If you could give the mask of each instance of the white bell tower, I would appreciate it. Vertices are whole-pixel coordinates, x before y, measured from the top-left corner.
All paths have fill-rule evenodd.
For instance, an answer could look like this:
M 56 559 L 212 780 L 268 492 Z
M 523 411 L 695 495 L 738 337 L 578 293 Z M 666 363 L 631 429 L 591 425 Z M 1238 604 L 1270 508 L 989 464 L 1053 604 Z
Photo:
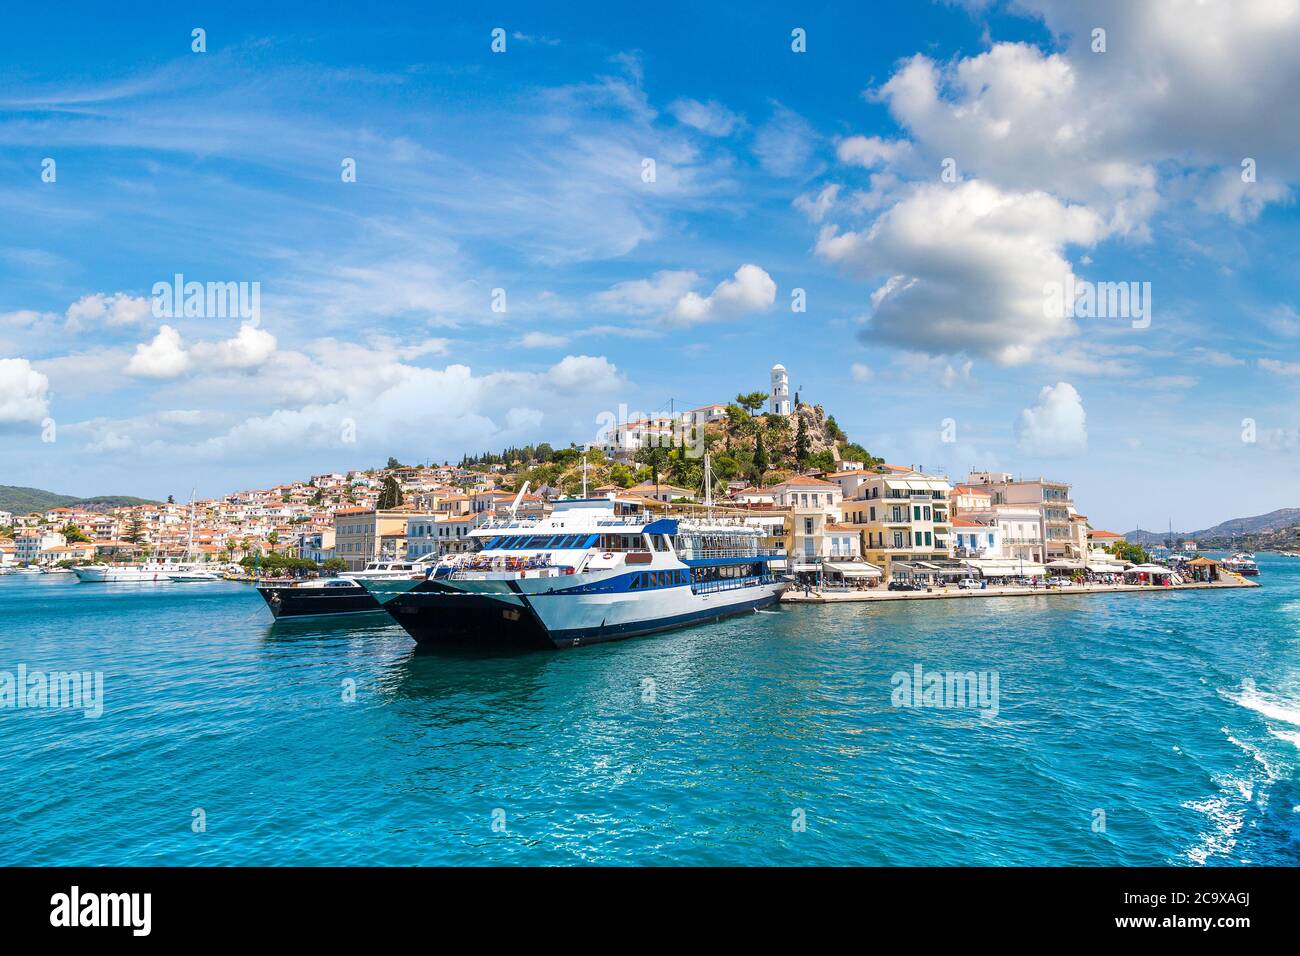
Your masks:
M 777 364 L 772 367 L 771 374 L 770 407 L 770 413 L 786 416 L 791 415 L 791 407 L 789 396 L 787 371 L 783 365 Z

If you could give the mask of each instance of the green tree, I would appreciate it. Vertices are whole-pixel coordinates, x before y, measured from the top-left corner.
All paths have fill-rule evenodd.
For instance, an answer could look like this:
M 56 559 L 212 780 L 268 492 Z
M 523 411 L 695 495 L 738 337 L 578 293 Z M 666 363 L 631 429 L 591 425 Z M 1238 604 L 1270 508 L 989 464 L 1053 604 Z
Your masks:
M 847 435 L 840 427 L 832 415 L 825 420 L 825 428 L 828 435 L 834 442 L 847 442 Z
M 554 456 L 554 449 L 549 443 L 543 442 L 536 446 L 534 453 L 535 460 L 541 463 L 545 463 L 551 461 Z
M 391 470 L 405 467 L 394 457 L 389 455 L 386 465 L 386 469 Z
M 660 483 L 660 475 L 668 463 L 668 450 L 658 445 L 647 445 L 637 450 L 635 461 L 650 468 L 653 482 L 656 486 Z
M 751 416 L 764 405 L 768 398 L 768 393 L 761 391 L 754 391 L 756 392 L 738 394 L 736 398 L 736 404 L 748 411 Z
M 69 543 L 75 543 L 90 542 L 91 539 L 78 527 L 74 524 L 70 523 L 62 528 L 61 532 Z
M 609 479 L 611 483 L 616 484 L 623 488 L 629 487 L 636 482 L 632 470 L 624 464 L 619 462 L 614 462 L 609 468 Z
M 1121 539 L 1111 544 L 1108 549 L 1111 553 L 1125 561 L 1135 564 L 1144 564 L 1149 563 L 1151 559 L 1149 554 L 1142 546 Z
M 768 471 L 770 462 L 761 432 L 756 437 L 751 470 L 752 480 L 756 486 L 761 486 L 764 474 Z
M 823 449 L 822 451 L 814 453 L 808 456 L 807 463 L 808 468 L 828 472 L 835 470 L 836 464 L 833 452 L 829 449 Z
M 797 430 L 795 440 L 795 460 L 800 469 L 804 468 L 810 455 L 810 442 L 804 417 L 798 416 Z
M 129 522 L 127 531 L 124 538 L 127 542 L 138 545 L 144 540 L 145 536 L 144 524 L 141 518 L 137 515 L 133 515 Z
M 384 478 L 377 504 L 377 509 L 392 509 L 401 505 L 403 500 L 400 486 L 395 477 L 389 475 Z

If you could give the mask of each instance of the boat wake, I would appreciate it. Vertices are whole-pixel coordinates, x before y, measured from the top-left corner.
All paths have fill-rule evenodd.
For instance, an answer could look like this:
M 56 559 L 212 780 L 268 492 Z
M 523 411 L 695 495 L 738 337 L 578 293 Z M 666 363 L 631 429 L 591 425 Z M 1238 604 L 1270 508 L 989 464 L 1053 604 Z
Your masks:
M 1240 706 L 1253 711 L 1269 719 L 1300 727 L 1300 704 L 1292 700 L 1282 699 L 1259 692 L 1252 681 L 1246 679 L 1240 692 L 1219 691 L 1220 696 Z

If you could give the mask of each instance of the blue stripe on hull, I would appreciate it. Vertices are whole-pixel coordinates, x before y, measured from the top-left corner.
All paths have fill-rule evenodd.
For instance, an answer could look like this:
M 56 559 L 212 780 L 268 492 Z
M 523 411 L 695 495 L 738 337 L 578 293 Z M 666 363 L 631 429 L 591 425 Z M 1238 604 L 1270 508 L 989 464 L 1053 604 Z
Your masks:
M 719 620 L 770 605 L 779 600 L 779 593 L 735 604 L 661 619 L 600 628 L 548 632 L 548 636 L 556 647 L 570 647 L 623 639 Z

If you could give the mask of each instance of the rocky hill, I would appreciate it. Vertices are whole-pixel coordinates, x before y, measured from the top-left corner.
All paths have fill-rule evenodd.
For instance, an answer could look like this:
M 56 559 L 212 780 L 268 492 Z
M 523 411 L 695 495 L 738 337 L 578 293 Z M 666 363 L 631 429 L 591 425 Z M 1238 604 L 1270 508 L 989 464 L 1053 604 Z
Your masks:
M 716 493 L 721 493 L 728 481 L 738 480 L 758 484 L 774 484 L 796 474 L 812 470 L 833 471 L 842 460 L 860 461 L 868 465 L 881 462 L 860 446 L 853 443 L 822 406 L 799 403 L 791 416 L 754 415 L 737 404 L 729 405 L 727 418 L 706 425 L 701 444 L 710 453 Z M 703 463 L 700 445 L 689 448 L 680 443 L 675 447 L 645 448 L 632 463 L 607 462 L 598 450 L 588 453 L 587 480 L 588 490 L 611 485 L 626 488 L 638 482 L 654 479 L 699 493 L 703 482 Z M 512 490 L 529 480 L 532 488 L 553 487 L 567 494 L 579 492 L 582 482 L 581 453 L 571 448 L 552 453 L 547 461 L 525 464 L 515 470 L 514 480 L 503 485 Z

